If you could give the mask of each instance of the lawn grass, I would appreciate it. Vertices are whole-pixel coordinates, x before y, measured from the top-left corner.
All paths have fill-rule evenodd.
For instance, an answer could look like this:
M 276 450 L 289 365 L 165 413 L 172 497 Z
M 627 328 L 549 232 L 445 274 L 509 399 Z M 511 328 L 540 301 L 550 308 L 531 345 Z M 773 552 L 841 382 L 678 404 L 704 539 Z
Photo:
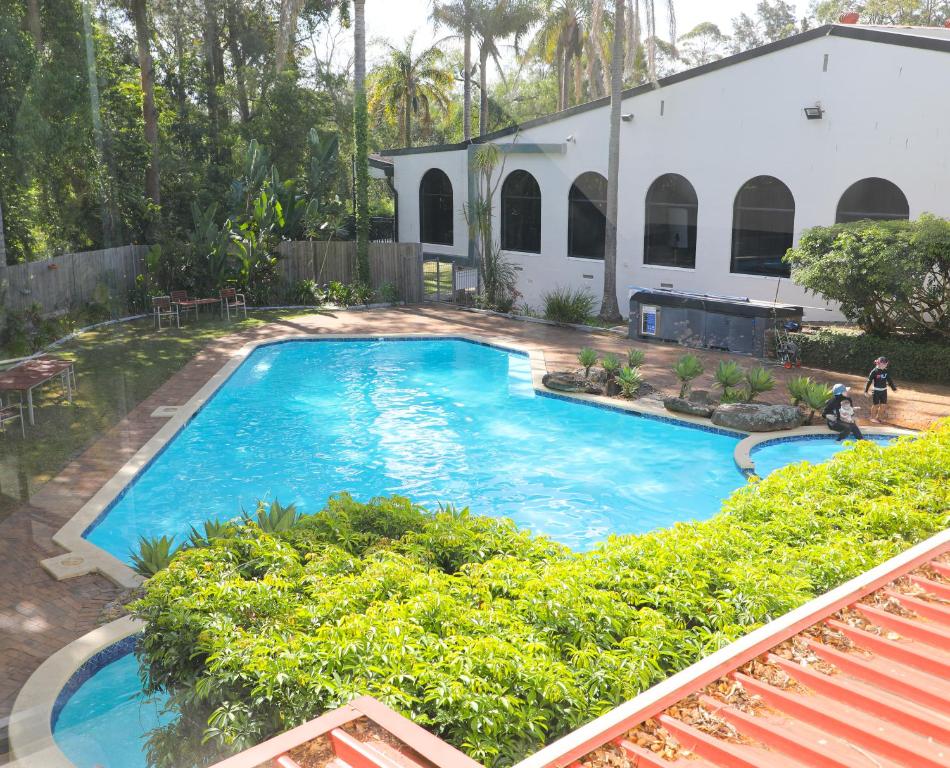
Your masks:
M 231 323 L 203 318 L 197 323 L 191 322 L 178 329 L 155 330 L 151 320 L 142 320 L 100 328 L 89 332 L 53 350 L 52 354 L 75 361 L 78 386 L 72 405 L 67 403 L 58 384 L 52 382 L 34 393 L 36 408 L 36 426 L 27 425 L 26 440 L 21 439 L 18 424 L 10 425 L 6 433 L 0 435 L 0 520 L 21 501 L 26 501 L 40 486 L 54 477 L 100 435 L 116 424 L 212 341 L 225 335 L 280 319 L 305 314 L 298 310 L 279 312 L 257 312 L 247 319 Z

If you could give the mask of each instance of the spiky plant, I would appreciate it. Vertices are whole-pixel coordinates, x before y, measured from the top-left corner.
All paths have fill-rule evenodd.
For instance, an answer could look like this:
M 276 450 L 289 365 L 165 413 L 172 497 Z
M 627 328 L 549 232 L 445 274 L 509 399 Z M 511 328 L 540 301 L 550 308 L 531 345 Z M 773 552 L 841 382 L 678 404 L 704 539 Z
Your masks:
M 596 350 L 588 347 L 583 347 L 578 354 L 578 363 L 584 368 L 585 374 L 585 378 L 589 378 L 590 374 L 590 369 L 598 363 L 599 356 Z
M 791 379 L 787 382 L 786 386 L 791 399 L 791 405 L 797 406 L 804 402 L 807 393 L 810 386 L 814 383 L 811 377 L 803 376 L 799 376 Z
M 640 368 L 645 361 L 646 356 L 644 351 L 632 347 L 627 354 L 627 365 L 633 369 Z
M 696 356 L 692 354 L 686 354 L 680 358 L 674 366 L 673 371 L 679 380 L 681 385 L 679 394 L 680 398 L 686 398 L 690 395 L 692 381 L 702 375 L 704 371 L 703 365 L 700 359 Z
M 716 384 L 722 388 L 724 393 L 728 390 L 734 389 L 744 379 L 744 371 L 736 362 L 729 360 L 723 360 L 719 362 L 714 377 Z
M 139 552 L 131 551 L 132 567 L 137 573 L 146 578 L 153 576 L 167 567 L 178 552 L 178 548 L 173 548 L 174 537 L 164 536 L 147 538 L 140 535 Z
M 276 499 L 269 506 L 263 501 L 258 502 L 255 517 L 251 517 L 245 513 L 244 517 L 247 522 L 255 522 L 265 533 L 273 533 L 287 531 L 294 527 L 300 519 L 300 514 L 293 503 L 283 507 Z
M 627 398 L 631 398 L 638 392 L 643 380 L 638 367 L 625 366 L 618 372 L 617 379 L 623 397 Z
M 756 396 L 774 389 L 776 382 L 773 374 L 762 366 L 758 366 L 749 370 L 745 374 L 745 385 L 748 395 L 748 402 L 753 402 Z
M 218 519 L 204 521 L 203 526 L 203 532 L 199 532 L 196 528 L 192 526 L 189 538 L 189 545 L 193 547 L 199 547 L 208 546 L 212 540 L 223 537 L 231 530 L 232 524 L 227 521 L 223 522 Z
M 615 377 L 621 368 L 621 363 L 619 358 L 612 353 L 609 353 L 601 359 L 601 366 L 607 375 L 608 379 Z
M 832 389 L 828 385 L 821 382 L 811 382 L 805 391 L 801 402 L 809 408 L 808 421 L 810 423 L 816 412 L 822 410 L 827 402 L 832 398 Z

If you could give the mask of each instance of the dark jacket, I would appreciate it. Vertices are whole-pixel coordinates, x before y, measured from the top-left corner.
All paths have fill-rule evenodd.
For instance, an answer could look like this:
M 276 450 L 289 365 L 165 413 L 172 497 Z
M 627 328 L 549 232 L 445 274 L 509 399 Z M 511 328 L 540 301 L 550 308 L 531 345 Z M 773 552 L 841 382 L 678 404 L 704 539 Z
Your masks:
M 872 387 L 876 390 L 886 390 L 888 385 L 894 391 L 896 391 L 896 387 L 892 378 L 888 370 L 875 367 L 870 373 L 866 382 L 865 393 Z
M 853 407 L 853 402 L 850 397 L 843 395 L 834 395 L 828 402 L 823 409 L 822 414 L 827 420 L 837 423 L 841 422 L 840 410 L 843 402 L 846 401 Z

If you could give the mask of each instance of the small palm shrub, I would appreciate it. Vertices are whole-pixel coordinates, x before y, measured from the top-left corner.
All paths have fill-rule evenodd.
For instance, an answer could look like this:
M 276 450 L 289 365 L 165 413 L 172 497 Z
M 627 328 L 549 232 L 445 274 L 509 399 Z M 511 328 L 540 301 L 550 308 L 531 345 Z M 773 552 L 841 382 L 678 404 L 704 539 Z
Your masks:
M 232 522 L 228 521 L 223 522 L 216 519 L 203 522 L 202 532 L 193 527 L 189 536 L 188 545 L 192 547 L 207 546 L 215 539 L 218 539 L 230 534 L 234 525 Z
M 584 368 L 585 374 L 585 378 L 589 378 L 590 374 L 590 369 L 598 363 L 599 356 L 596 350 L 588 347 L 583 347 L 578 354 L 578 363 Z
M 556 288 L 543 296 L 544 308 L 544 318 L 555 322 L 569 324 L 582 324 L 587 322 L 592 315 L 595 304 L 595 299 L 586 289 L 566 288 Z
M 295 304 L 303 306 L 318 306 L 323 303 L 324 293 L 320 285 L 312 280 L 303 280 L 296 283 L 291 290 L 290 301 Z
M 174 537 L 162 536 L 163 537 L 140 538 L 138 552 L 131 551 L 132 568 L 140 575 L 146 578 L 151 577 L 168 567 L 172 559 L 177 554 L 178 549 L 173 547 Z
M 267 533 L 272 533 L 288 531 L 298 523 L 301 517 L 294 504 L 282 506 L 277 499 L 269 505 L 259 500 L 254 517 L 244 513 L 245 522 L 257 524 L 261 530 Z
M 730 360 L 720 361 L 714 374 L 715 383 L 722 389 L 722 394 L 720 399 L 722 403 L 737 403 L 746 402 L 748 398 L 745 390 L 738 386 L 745 379 L 745 373 L 741 366 L 735 362 Z
M 745 385 L 747 402 L 753 402 L 758 395 L 772 390 L 775 386 L 775 379 L 773 374 L 764 367 L 759 366 L 748 370 L 745 374 Z
M 645 361 L 646 355 L 644 351 L 632 347 L 627 354 L 627 364 L 631 369 L 641 368 Z
M 691 390 L 692 381 L 702 375 L 704 371 L 703 365 L 700 359 L 696 356 L 692 354 L 684 354 L 677 362 L 672 370 L 680 381 L 680 387 L 679 398 L 687 398 Z
M 802 399 L 802 403 L 809 409 L 808 418 L 809 423 L 812 419 L 816 412 L 822 410 L 827 402 L 832 398 L 832 390 L 830 386 L 821 382 L 811 382 L 806 390 Z
M 620 387 L 621 393 L 625 398 L 631 398 L 638 392 L 643 380 L 640 372 L 638 368 L 628 366 L 624 366 L 619 372 L 617 376 L 617 381 Z
M 810 386 L 814 383 L 811 377 L 803 376 L 799 376 L 788 380 L 786 386 L 791 399 L 791 404 L 797 406 L 804 402 L 807 393 Z
M 601 359 L 601 366 L 607 375 L 608 379 L 614 378 L 621 369 L 621 363 L 619 358 L 612 353 L 608 353 Z

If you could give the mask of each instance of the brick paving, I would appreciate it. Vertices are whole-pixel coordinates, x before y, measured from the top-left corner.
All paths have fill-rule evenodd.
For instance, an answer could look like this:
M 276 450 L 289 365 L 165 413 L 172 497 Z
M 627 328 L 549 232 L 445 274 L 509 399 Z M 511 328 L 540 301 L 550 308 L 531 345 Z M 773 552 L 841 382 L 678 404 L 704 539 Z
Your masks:
M 593 334 L 433 305 L 409 308 L 315 314 L 279 321 L 214 341 L 31 498 L 0 522 L 0 698 L 0 722 L 8 716 L 18 690 L 43 659 L 96 626 L 101 609 L 120 592 L 105 578 L 95 575 L 58 583 L 42 570 L 38 561 L 62 552 L 50 538 L 166 421 L 149 416 L 158 406 L 183 404 L 216 372 L 232 353 L 249 341 L 297 333 L 404 333 L 485 335 L 544 350 L 549 369 L 576 368 L 576 352 L 582 345 L 623 354 L 633 343 L 615 335 Z M 950 387 L 904 385 L 893 399 L 892 424 L 920 428 L 950 413 Z M 661 390 L 674 391 L 678 384 L 669 369 L 684 350 L 675 346 L 636 344 L 647 352 L 644 379 Z M 845 381 L 858 393 L 864 391 L 861 378 L 806 369 L 787 371 L 777 367 L 778 388 L 761 399 L 767 401 L 788 402 L 782 380 L 804 373 L 826 381 Z M 699 351 L 708 372 L 693 388 L 712 388 L 711 372 L 723 354 Z M 860 394 L 855 398 L 865 414 L 869 405 Z M 734 358 L 748 366 L 749 358 Z M 0 764 L 5 763 L 0 740 Z

